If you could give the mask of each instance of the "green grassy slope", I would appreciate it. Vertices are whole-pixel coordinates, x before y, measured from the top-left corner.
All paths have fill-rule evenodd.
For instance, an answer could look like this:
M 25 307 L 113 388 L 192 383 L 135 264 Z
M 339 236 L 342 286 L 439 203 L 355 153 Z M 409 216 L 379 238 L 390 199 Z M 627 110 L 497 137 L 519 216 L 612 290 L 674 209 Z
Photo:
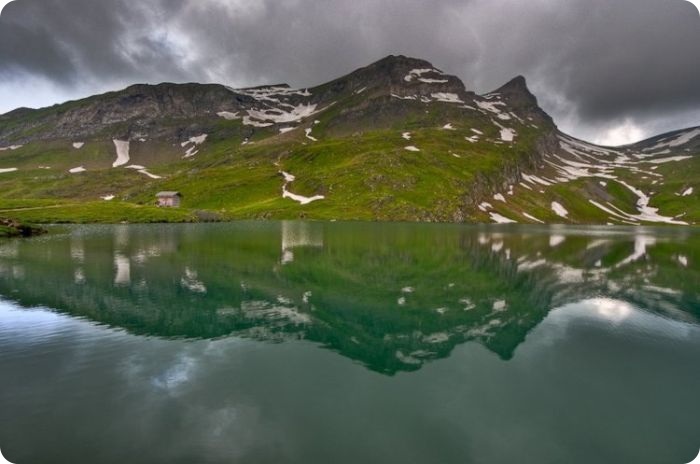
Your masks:
M 342 78 L 306 91 L 294 91 L 286 88 L 229 90 L 221 86 L 178 85 L 140 86 L 40 110 L 22 110 L 0 117 L 0 214 L 36 222 L 140 222 L 254 218 L 476 222 L 512 221 L 557 223 L 638 224 L 654 222 L 700 223 L 699 143 L 676 143 L 680 133 L 655 138 L 648 143 L 612 150 L 574 141 L 560 134 L 519 77 L 492 94 L 477 96 L 465 90 L 460 80 L 434 69 L 420 75 L 413 71 L 432 68 L 429 63 L 404 57 L 389 57 Z M 183 208 L 167 211 L 153 207 L 157 191 L 175 190 L 183 193 Z M 129 164 L 147 168 L 111 167 L 118 156 L 112 139 L 129 140 Z M 283 196 L 283 189 L 293 195 L 324 198 L 305 204 Z M 681 155 L 689 158 L 655 165 L 652 160 Z M 639 192 L 651 198 L 642 215 Z M 204 134 L 207 139 L 196 145 L 188 140 Z M 294 176 L 294 182 L 286 182 L 282 171 Z M 26 202 L 27 208 L 1 207 Z M 555 203 L 567 210 L 565 215 L 556 212 Z M 648 208 L 659 208 L 657 216 L 650 215 Z M 230 118 L 217 116 L 223 109 Z
M 193 158 L 183 159 L 184 148 L 159 141 L 131 142 L 131 163 L 142 165 L 163 179 L 152 179 L 133 169 L 110 167 L 115 158 L 114 145 L 103 141 L 88 141 L 79 151 L 68 141 L 29 144 L 18 149 L 4 152 L 0 158 L 1 166 L 19 169 L 0 175 L 0 194 L 4 200 L 34 200 L 48 203 L 46 209 L 16 210 L 17 217 L 41 221 L 70 220 L 70 212 L 57 217 L 54 203 L 85 203 L 85 211 L 74 208 L 76 221 L 107 221 L 120 220 L 138 205 L 152 205 L 156 191 L 175 190 L 183 193 L 183 210 L 209 210 L 226 219 L 243 218 L 287 218 L 460 221 L 477 219 L 469 215 L 474 201 L 473 183 L 476 176 L 498 178 L 506 166 L 514 166 L 534 151 L 534 142 L 540 134 L 534 129 L 524 126 L 513 144 L 494 144 L 499 138 L 498 128 L 479 112 L 442 103 L 434 105 L 410 102 L 406 111 L 404 102 L 381 101 L 382 107 L 398 106 L 405 115 L 388 117 L 378 127 L 341 135 L 332 125 L 333 114 L 316 114 L 318 123 L 306 122 L 291 132 L 276 134 L 271 130 L 261 131 L 244 146 L 240 137 L 227 138 L 214 131 Z M 306 205 L 282 197 L 283 177 L 281 171 L 292 173 L 297 179 L 286 187 L 293 193 L 306 196 L 325 195 L 326 199 Z M 115 195 L 119 201 L 104 206 L 105 211 L 98 214 L 100 196 Z M 152 216 L 139 215 L 131 220 L 161 220 L 168 215 L 155 212 Z M 464 139 L 475 135 L 471 128 L 483 132 L 483 140 L 473 143 Z M 311 127 L 315 142 L 304 135 L 305 127 Z M 240 122 L 226 120 L 221 132 Z M 69 173 L 70 169 L 83 166 L 87 172 Z M 410 131 L 410 141 L 401 136 Z M 417 147 L 419 151 L 408 151 L 409 146 Z M 451 123 L 452 129 L 442 128 Z

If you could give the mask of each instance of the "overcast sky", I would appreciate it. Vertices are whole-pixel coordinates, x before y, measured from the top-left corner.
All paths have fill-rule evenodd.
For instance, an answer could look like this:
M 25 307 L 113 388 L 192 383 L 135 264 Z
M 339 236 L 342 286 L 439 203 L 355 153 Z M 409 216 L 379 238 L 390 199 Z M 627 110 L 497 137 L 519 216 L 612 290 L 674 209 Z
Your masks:
M 620 144 L 678 128 L 700 125 L 700 13 L 686 0 L 183 0 L 14 0 L 0 13 L 0 114 L 20 106 L 37 107 L 126 86 L 138 82 L 217 82 L 238 87 L 283 82 L 302 88 L 330 80 L 390 54 L 403 54 L 428 60 L 445 71 L 460 76 L 468 88 L 482 93 L 498 87 L 520 73 L 526 77 L 533 92 L 562 129 L 578 137 L 601 143 Z

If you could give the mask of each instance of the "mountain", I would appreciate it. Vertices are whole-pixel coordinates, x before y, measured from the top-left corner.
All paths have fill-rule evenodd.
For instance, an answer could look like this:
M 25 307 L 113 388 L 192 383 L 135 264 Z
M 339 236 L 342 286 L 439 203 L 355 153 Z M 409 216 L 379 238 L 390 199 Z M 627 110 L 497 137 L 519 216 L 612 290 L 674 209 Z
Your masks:
M 603 147 L 578 140 L 559 131 L 551 117 L 543 111 L 521 75 L 491 93 L 476 95 L 459 79 L 436 68 L 429 62 L 402 56 L 390 56 L 326 84 L 298 91 L 284 84 L 238 89 L 212 84 L 133 85 L 126 89 L 41 109 L 22 108 L 0 116 L 0 215 L 36 222 L 194 221 L 252 218 L 550 223 L 650 224 L 694 224 L 700 221 L 700 127 L 672 132 L 627 147 Z M 154 208 L 156 192 L 175 191 L 182 193 L 181 209 Z

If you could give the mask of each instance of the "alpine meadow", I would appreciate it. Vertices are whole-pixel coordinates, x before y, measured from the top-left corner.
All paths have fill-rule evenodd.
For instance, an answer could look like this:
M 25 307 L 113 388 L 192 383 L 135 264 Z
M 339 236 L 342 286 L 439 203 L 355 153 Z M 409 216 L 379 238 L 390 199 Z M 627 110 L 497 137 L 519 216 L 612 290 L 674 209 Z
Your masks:
M 429 62 L 402 56 L 390 56 L 336 80 L 313 88 L 294 90 L 284 84 L 238 89 L 217 85 L 181 84 L 135 85 L 123 90 L 37 110 L 20 108 L 0 117 L 0 214 L 29 222 L 169 222 L 250 219 L 300 219 L 410 221 L 475 223 L 652 224 L 693 224 L 700 220 L 700 128 L 683 129 L 628 146 L 612 148 L 587 143 L 560 132 L 555 123 L 540 107 L 521 76 L 482 96 L 469 91 L 460 80 L 433 67 Z M 158 191 L 181 192 L 183 208 L 173 212 L 153 207 Z

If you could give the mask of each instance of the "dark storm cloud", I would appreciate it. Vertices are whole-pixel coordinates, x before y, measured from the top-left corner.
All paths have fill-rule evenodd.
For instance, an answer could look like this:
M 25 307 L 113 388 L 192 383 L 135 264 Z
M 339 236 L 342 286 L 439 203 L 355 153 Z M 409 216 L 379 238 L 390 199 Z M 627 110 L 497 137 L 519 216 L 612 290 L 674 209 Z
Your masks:
M 678 108 L 686 109 L 700 106 L 700 36 L 700 18 L 692 4 L 682 1 L 636 0 L 628 1 L 591 0 L 576 5 L 575 20 L 579 27 L 572 27 L 564 55 L 548 66 L 552 74 L 560 67 L 563 75 L 550 77 L 554 85 L 576 102 L 582 116 L 590 118 L 609 117 L 623 111 L 654 111 Z
M 73 92 L 85 92 L 142 81 L 212 81 L 235 85 L 284 82 L 305 87 L 328 80 L 389 54 L 405 54 L 423 58 L 462 78 L 468 87 L 483 92 L 497 87 L 518 74 L 524 74 L 544 105 L 565 127 L 583 136 L 594 137 L 601 129 L 626 124 L 644 132 L 700 123 L 700 14 L 685 0 L 354 0 L 140 0 L 17 0 L 6 7 L 0 18 L 0 86 L 28 75 L 42 77 Z
M 0 76 L 25 72 L 39 75 L 66 85 L 79 85 L 82 76 L 111 79 L 118 78 L 129 80 L 150 79 L 152 75 L 171 75 L 173 79 L 180 79 L 186 75 L 174 59 L 178 51 L 169 49 L 153 32 L 161 17 L 172 7 L 176 8 L 184 2 L 162 0 L 139 2 L 124 0 L 19 0 L 11 3 L 4 9 L 0 18 Z

